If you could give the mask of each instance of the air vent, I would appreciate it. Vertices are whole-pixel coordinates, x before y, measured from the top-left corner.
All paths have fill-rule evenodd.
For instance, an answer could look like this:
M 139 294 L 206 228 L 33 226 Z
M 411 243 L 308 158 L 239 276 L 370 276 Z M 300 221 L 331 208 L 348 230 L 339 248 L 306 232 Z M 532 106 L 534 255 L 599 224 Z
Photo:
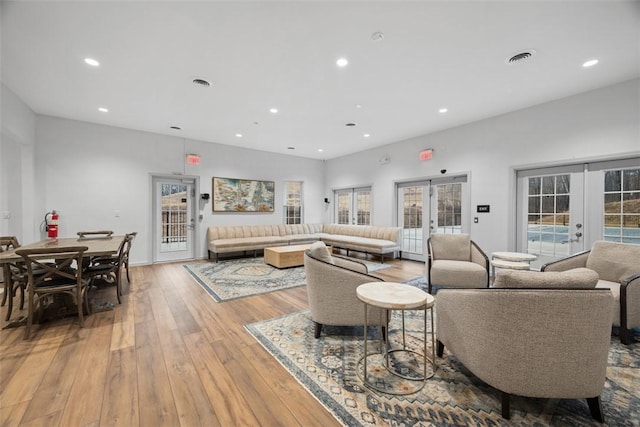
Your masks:
M 211 83 L 208 81 L 204 79 L 199 78 L 195 78 L 192 80 L 193 84 L 205 87 L 207 87 L 211 86 Z
M 506 63 L 510 65 L 520 63 L 531 58 L 537 52 L 534 50 L 527 50 L 515 54 L 509 57 L 505 60 Z

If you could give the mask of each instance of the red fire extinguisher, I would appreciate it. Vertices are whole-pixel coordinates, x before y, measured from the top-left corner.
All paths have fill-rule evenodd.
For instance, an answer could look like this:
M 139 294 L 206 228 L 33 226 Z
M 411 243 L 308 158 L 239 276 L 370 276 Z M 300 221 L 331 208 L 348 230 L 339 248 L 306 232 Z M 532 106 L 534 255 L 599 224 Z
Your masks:
M 59 217 L 58 213 L 54 210 L 53 210 L 45 215 L 46 223 L 46 229 L 48 234 L 48 238 L 52 238 L 54 239 L 58 237 L 58 223 Z

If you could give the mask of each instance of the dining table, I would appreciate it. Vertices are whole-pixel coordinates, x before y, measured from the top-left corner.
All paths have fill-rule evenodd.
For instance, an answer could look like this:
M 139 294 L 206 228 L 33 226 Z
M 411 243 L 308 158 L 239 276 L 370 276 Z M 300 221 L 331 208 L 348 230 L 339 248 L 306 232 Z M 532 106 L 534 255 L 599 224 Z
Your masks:
M 55 248 L 71 246 L 86 246 L 88 249 L 84 252 L 84 256 L 88 257 L 116 255 L 118 252 L 119 247 L 125 236 L 121 235 L 115 236 L 93 236 L 89 235 L 84 237 L 56 238 L 50 238 L 28 244 L 23 245 L 16 249 L 0 252 L 0 264 L 3 269 L 3 278 L 11 277 L 10 264 L 23 261 L 22 257 L 14 252 L 17 250 Z M 12 292 L 12 284 L 5 281 L 4 292 Z M 44 255 L 39 259 L 46 259 L 51 258 L 51 255 Z M 8 294 L 8 298 L 12 301 L 12 295 Z

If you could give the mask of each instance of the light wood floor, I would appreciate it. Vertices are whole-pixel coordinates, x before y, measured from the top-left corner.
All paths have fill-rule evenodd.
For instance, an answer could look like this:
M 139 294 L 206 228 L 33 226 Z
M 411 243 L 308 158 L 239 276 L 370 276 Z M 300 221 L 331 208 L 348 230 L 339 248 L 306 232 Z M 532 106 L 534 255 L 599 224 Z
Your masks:
M 307 308 L 306 288 L 302 287 L 217 304 L 193 280 L 179 262 L 131 268 L 132 283 L 130 288 L 125 278 L 123 304 L 117 305 L 113 288 L 101 289 L 95 298 L 113 300 L 117 306 L 114 310 L 91 314 L 86 320 L 85 328 L 78 328 L 77 319 L 71 317 L 47 322 L 41 326 L 35 325 L 30 341 L 23 341 L 23 327 L 4 329 L 0 333 L 0 425 L 5 426 L 195 426 L 338 426 L 337 421 L 273 358 L 244 330 L 243 325 Z M 410 261 L 390 261 L 394 267 L 374 273 L 389 281 L 404 281 L 424 274 L 424 264 Z M 25 314 L 14 308 L 13 317 Z M 4 324 L 5 308 L 0 311 Z

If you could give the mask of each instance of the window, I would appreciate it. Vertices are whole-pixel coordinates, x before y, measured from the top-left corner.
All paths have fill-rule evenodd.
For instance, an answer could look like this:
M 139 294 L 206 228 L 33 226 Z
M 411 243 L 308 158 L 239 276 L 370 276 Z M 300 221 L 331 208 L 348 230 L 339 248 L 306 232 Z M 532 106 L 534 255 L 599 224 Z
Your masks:
M 603 232 L 604 240 L 618 242 L 640 244 L 640 169 L 607 170 L 604 174 L 604 227 Z
M 371 213 L 372 209 L 371 194 L 371 187 L 337 190 L 334 193 L 336 209 L 335 213 L 336 223 L 340 224 L 371 225 Z
M 303 183 L 300 181 L 286 181 L 284 184 L 284 224 L 302 224 L 302 191 Z

